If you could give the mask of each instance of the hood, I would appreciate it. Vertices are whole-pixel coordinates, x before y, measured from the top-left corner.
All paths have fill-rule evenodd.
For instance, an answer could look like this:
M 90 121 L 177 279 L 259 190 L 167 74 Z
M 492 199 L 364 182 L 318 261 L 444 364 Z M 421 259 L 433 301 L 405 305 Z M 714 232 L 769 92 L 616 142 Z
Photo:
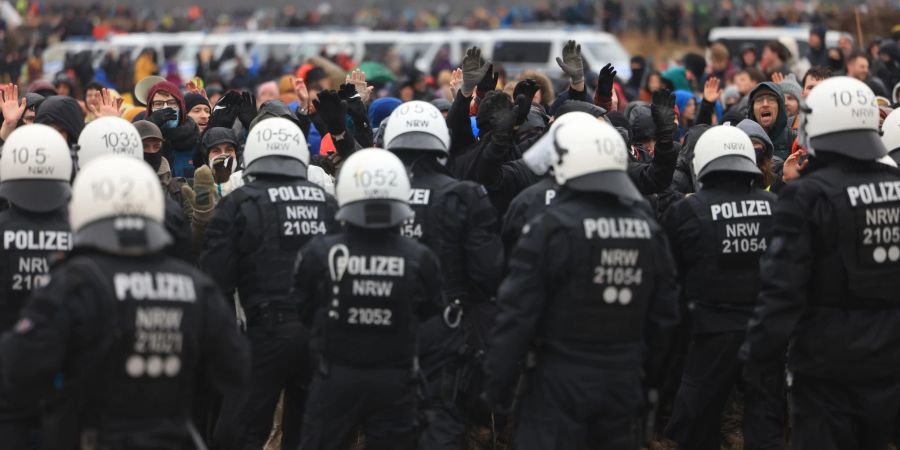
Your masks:
M 680 152 L 676 164 L 688 173 L 692 181 L 695 191 L 699 186 L 693 168 L 693 161 L 695 148 L 700 137 L 712 126 L 704 124 L 700 124 L 692 127 L 687 130 L 684 136 L 684 144 Z
M 159 92 L 164 92 L 174 97 L 177 101 L 179 105 L 179 125 L 183 124 L 186 117 L 186 113 L 183 95 L 178 87 L 173 83 L 166 81 L 160 81 L 151 87 L 148 93 L 147 99 L 146 116 L 148 118 L 151 112 L 151 106 L 155 96 Z
M 900 61 L 900 48 L 895 41 L 891 40 L 886 40 L 881 43 L 879 50 L 879 54 L 884 54 L 889 55 L 892 61 Z
M 748 136 L 762 140 L 765 146 L 765 153 L 771 157 L 774 153 L 774 144 L 765 131 L 758 123 L 750 119 L 745 119 L 736 125 L 738 128 L 745 132 Z
M 261 105 L 255 118 L 251 121 L 250 128 L 251 129 L 258 123 L 263 120 L 270 118 L 284 118 L 293 122 L 299 126 L 299 122 L 287 104 L 279 100 L 270 100 Z
M 686 69 L 683 67 L 676 67 L 669 69 L 662 73 L 662 77 L 672 82 L 676 90 L 691 90 L 690 84 L 686 77 Z
M 764 82 L 757 85 L 750 93 L 747 97 L 748 103 L 747 118 L 756 122 L 756 119 L 753 114 L 753 108 L 752 106 L 756 96 L 761 92 L 767 90 L 775 93 L 779 104 L 777 120 L 771 130 L 768 130 L 768 136 L 774 141 L 776 136 L 779 136 L 784 130 L 787 125 L 787 115 L 783 92 L 781 88 L 778 84 L 771 82 Z
M 576 100 L 566 100 L 556 109 L 554 117 L 557 119 L 565 114 L 572 112 L 584 112 L 590 114 L 595 117 L 600 117 L 606 114 L 608 112 L 603 108 L 588 102 Z M 632 104 L 630 101 L 629 106 Z
M 696 104 L 696 99 L 694 95 L 691 91 L 687 90 L 677 90 L 674 92 L 675 96 L 675 102 L 679 112 L 683 112 L 686 106 L 690 99 L 695 99 Z
M 47 125 L 56 124 L 68 133 L 68 143 L 71 145 L 76 143 L 85 124 L 85 117 L 82 109 L 76 100 L 67 96 L 50 96 L 43 101 L 36 112 L 35 119 L 35 123 Z
M 633 142 L 638 142 L 655 137 L 656 129 L 652 116 L 651 109 L 648 105 L 638 105 L 630 111 L 629 117 L 630 125 L 630 135 Z
M 385 118 L 389 117 L 394 110 L 402 103 L 400 99 L 393 97 L 384 97 L 376 100 L 371 103 L 368 109 L 369 124 L 373 129 L 377 129 Z

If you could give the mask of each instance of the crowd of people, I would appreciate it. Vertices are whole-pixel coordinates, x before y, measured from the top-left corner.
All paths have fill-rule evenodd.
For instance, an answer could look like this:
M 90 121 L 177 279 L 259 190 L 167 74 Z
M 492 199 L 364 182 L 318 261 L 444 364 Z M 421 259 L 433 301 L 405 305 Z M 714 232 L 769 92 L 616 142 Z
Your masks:
M 610 63 L 594 73 L 585 65 L 578 42 L 568 41 L 557 59 L 565 85 L 536 71 L 508 74 L 470 47 L 460 64 L 390 82 L 373 82 L 351 62 L 317 57 L 288 74 L 260 71 L 256 83 L 230 84 L 201 76 L 185 81 L 160 77 L 150 54 L 121 93 L 95 80 L 76 84 L 77 74 L 0 87 L 0 179 L 2 254 L 0 261 L 0 442 L 8 449 L 157 449 L 162 448 L 283 449 L 434 449 L 719 448 L 725 442 L 749 448 L 886 449 L 900 430 L 900 190 L 899 54 L 893 38 L 859 50 L 848 40 L 827 49 L 822 28 L 814 28 L 805 56 L 776 40 L 732 55 L 723 43 L 711 43 L 706 56 L 691 53 L 661 72 L 641 56 L 631 59 L 631 78 L 621 80 Z

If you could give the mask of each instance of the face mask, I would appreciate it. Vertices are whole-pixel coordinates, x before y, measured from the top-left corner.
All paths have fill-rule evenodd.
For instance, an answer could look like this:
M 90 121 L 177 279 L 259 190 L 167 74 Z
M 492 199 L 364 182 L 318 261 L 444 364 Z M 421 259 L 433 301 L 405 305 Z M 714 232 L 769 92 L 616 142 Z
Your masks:
M 162 152 L 158 152 L 154 153 L 143 153 L 144 161 L 148 163 L 154 170 L 154 171 L 158 171 L 161 164 L 162 156 Z
M 177 127 L 180 117 L 180 112 L 178 109 L 174 109 L 176 118 L 171 120 L 170 120 L 164 123 L 163 124 L 162 128 L 173 128 Z M 165 108 L 168 109 L 172 109 L 174 108 Z

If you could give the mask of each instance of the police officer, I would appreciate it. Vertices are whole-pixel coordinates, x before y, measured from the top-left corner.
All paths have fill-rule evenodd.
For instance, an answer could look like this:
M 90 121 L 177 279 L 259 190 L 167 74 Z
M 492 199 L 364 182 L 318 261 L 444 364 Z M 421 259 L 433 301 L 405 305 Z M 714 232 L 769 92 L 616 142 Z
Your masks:
M 0 237 L 3 241 L 0 263 L 0 330 L 7 331 L 14 325 L 31 291 L 48 284 L 50 264 L 72 248 L 72 240 L 65 207 L 69 199 L 72 164 L 68 145 L 59 133 L 46 125 L 30 125 L 20 127 L 11 133 L 3 148 L 3 154 L 0 158 L 0 196 L 10 202 L 10 208 L 0 212 Z M 0 397 L 0 440 L 5 448 L 14 450 L 34 448 L 33 435 L 39 427 L 39 411 L 35 408 L 16 405 L 11 393 L 1 392 Z
M 547 133 L 535 142 L 523 155 L 522 159 L 531 170 L 542 177 L 538 182 L 520 192 L 512 201 L 503 218 L 501 229 L 501 236 L 507 255 L 510 254 L 518 239 L 524 225 L 547 208 L 556 196 L 559 187 L 549 170 L 555 153 L 553 142 L 554 131 L 561 125 L 570 122 L 595 122 L 599 120 L 594 116 L 584 112 L 576 111 L 564 114 L 554 121 Z
M 496 212 L 484 187 L 473 182 L 460 181 L 452 177 L 441 161 L 448 157 L 450 135 L 439 109 L 427 102 L 411 101 L 400 106 L 392 114 L 385 130 L 385 147 L 400 158 L 410 174 L 411 184 L 409 203 L 415 213 L 400 228 L 404 236 L 418 240 L 438 255 L 443 271 L 445 297 L 455 306 L 447 312 L 448 321 L 457 329 L 450 328 L 438 318 L 427 325 L 428 339 L 421 344 L 422 366 L 430 385 L 428 415 L 429 424 L 423 436 L 422 447 L 426 449 L 458 449 L 463 442 L 465 429 L 464 407 L 466 397 L 477 400 L 481 387 L 470 386 L 481 364 L 486 338 L 496 310 L 493 301 L 503 270 L 503 250 L 497 231 Z
M 900 311 L 897 294 L 900 287 L 900 174 L 895 168 L 876 162 L 887 153 L 878 133 L 879 114 L 874 93 L 863 82 L 845 77 L 834 77 L 820 83 L 810 92 L 801 115 L 801 141 L 810 153 L 810 162 L 802 176 L 782 189 L 774 211 L 772 239 L 761 261 L 760 305 L 752 318 L 742 355 L 747 361 L 748 378 L 754 379 L 759 366 L 778 359 L 787 348 L 794 449 L 886 449 L 900 408 Z
M 119 117 L 106 116 L 95 119 L 85 126 L 78 138 L 78 148 L 77 155 L 79 167 L 84 167 L 92 161 L 101 156 L 111 154 L 116 154 L 143 160 L 143 144 L 137 128 L 129 122 Z M 165 226 L 167 231 L 172 238 L 171 242 L 165 250 L 168 255 L 187 261 L 194 261 L 191 249 L 190 223 L 184 214 L 182 206 L 173 200 L 167 195 L 165 199 Z
M 757 166 L 755 150 L 749 136 L 737 127 L 725 125 L 711 128 L 698 139 L 693 156 L 694 176 L 703 183 L 697 193 L 674 204 L 665 215 L 663 225 L 671 241 L 672 251 L 691 317 L 692 338 L 672 416 L 668 424 L 667 435 L 682 447 L 699 450 L 720 449 L 720 421 L 729 395 L 742 374 L 737 352 L 744 340 L 746 327 L 756 301 L 759 288 L 759 259 L 767 246 L 776 196 L 760 188 L 763 175 Z M 770 389 L 776 396 L 745 389 L 744 432 L 745 448 L 783 448 L 784 405 L 782 392 L 779 383 Z M 783 364 L 772 365 L 773 374 L 783 374 Z
M 299 319 L 296 298 L 290 295 L 292 270 L 298 250 L 313 237 L 335 231 L 334 215 L 337 209 L 336 201 L 320 187 L 306 180 L 309 153 L 303 133 L 296 124 L 284 118 L 269 118 L 258 123 L 249 131 L 244 152 L 245 176 L 253 179 L 221 199 L 210 220 L 200 264 L 229 297 L 236 289 L 247 318 L 247 336 L 251 344 L 252 370 L 250 386 L 243 394 L 224 398 L 216 434 L 218 442 L 227 448 L 258 449 L 264 445 L 272 427 L 272 419 L 281 391 L 285 391 L 283 449 L 298 446 L 305 384 L 311 371 L 307 366 L 307 334 Z
M 527 224 L 512 255 L 509 274 L 500 287 L 498 299 L 500 311 L 492 334 L 485 368 L 488 379 L 485 397 L 493 405 L 510 405 L 510 387 L 516 385 L 519 364 L 531 347 L 537 363 L 521 400 L 516 442 L 519 449 L 636 448 L 636 423 L 643 401 L 641 372 L 650 387 L 659 386 L 659 360 L 645 356 L 662 356 L 663 333 L 675 325 L 678 315 L 674 268 L 665 237 L 627 173 L 628 160 L 626 145 L 618 132 L 607 123 L 595 122 L 589 126 L 561 125 L 555 132 L 554 175 L 561 188 L 552 206 Z
M 75 180 L 68 216 L 74 236 L 74 251 L 53 270 L 48 286 L 34 292 L 13 332 L 5 336 L 0 349 L 4 379 L 12 389 L 36 401 L 52 388 L 53 413 L 45 424 L 44 448 L 76 448 L 85 443 L 108 449 L 194 449 L 196 433 L 190 420 L 194 384 L 198 379 L 219 389 L 239 388 L 247 377 L 248 349 L 237 333 L 235 321 L 215 284 L 191 265 L 160 253 L 170 239 L 163 226 L 164 202 L 157 177 L 144 162 L 117 155 L 102 156 L 84 168 Z
M 407 203 L 410 193 L 409 180 L 402 162 L 388 152 L 380 149 L 364 149 L 353 154 L 344 162 L 336 188 L 340 208 L 336 218 L 347 225 L 341 233 L 312 239 L 301 251 L 295 279 L 303 321 L 312 326 L 312 348 L 318 363 L 305 411 L 301 450 L 347 449 L 358 427 L 362 427 L 367 450 L 408 450 L 414 448 L 417 428 L 416 385 L 417 328 L 420 322 L 439 316 L 444 306 L 441 287 L 441 270 L 436 256 L 425 246 L 398 234 L 401 224 L 414 215 Z

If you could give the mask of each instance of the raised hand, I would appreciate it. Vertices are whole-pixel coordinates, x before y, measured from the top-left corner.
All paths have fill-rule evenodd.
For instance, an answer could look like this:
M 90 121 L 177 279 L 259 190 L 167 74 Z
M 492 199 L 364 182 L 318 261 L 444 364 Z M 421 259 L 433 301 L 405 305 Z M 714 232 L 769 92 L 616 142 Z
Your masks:
M 295 95 L 299 98 L 299 107 L 302 109 L 309 109 L 309 95 L 307 87 L 303 78 L 297 78 L 291 77 L 291 80 Z
M 597 88 L 597 95 L 603 97 L 611 97 L 613 92 L 613 84 L 617 73 L 612 64 L 608 64 L 601 69 L 598 77 Z
M 374 88 L 373 86 L 368 86 L 365 72 L 357 68 L 347 76 L 347 82 L 352 84 L 355 86 L 357 94 L 358 93 L 363 104 L 367 103 L 371 97 L 371 94 Z
M 206 90 L 202 88 L 201 89 L 194 79 L 190 79 L 185 85 L 186 92 L 199 94 L 208 100 L 208 96 Z
M 449 85 L 451 90 L 451 95 L 455 96 L 457 92 L 458 92 L 462 85 L 463 77 L 463 73 L 461 69 L 457 68 L 451 74 Z
M 581 53 L 581 47 L 574 40 L 570 40 L 564 45 L 562 52 L 562 58 L 557 57 L 556 61 L 564 73 L 570 77 L 572 86 L 584 83 L 584 72 L 583 61 Z
M 114 97 L 107 88 L 102 88 L 101 93 L 100 103 L 98 106 L 88 105 L 89 111 L 97 117 L 119 117 L 124 113 L 125 109 L 123 105 L 124 101 L 121 97 Z
M 675 122 L 676 118 L 674 110 L 675 104 L 675 95 L 667 89 L 663 88 L 658 90 L 652 94 L 651 114 L 656 128 L 656 139 L 659 144 L 672 144 L 674 141 L 677 127 Z
M 473 94 L 475 89 L 484 78 L 488 70 L 493 68 L 487 64 L 483 64 L 481 57 L 481 50 L 477 47 L 472 47 L 466 51 L 466 55 L 463 59 L 461 68 L 463 73 L 462 92 L 467 98 Z
M 720 80 L 715 77 L 709 77 L 706 81 L 704 86 L 703 95 L 703 100 L 709 103 L 715 103 L 719 99 L 721 94 L 720 85 Z
M 26 99 L 22 97 L 21 102 L 18 97 L 18 87 L 12 83 L 0 87 L 0 95 L 2 95 L 2 110 L 4 121 L 15 125 L 21 118 L 26 108 Z

